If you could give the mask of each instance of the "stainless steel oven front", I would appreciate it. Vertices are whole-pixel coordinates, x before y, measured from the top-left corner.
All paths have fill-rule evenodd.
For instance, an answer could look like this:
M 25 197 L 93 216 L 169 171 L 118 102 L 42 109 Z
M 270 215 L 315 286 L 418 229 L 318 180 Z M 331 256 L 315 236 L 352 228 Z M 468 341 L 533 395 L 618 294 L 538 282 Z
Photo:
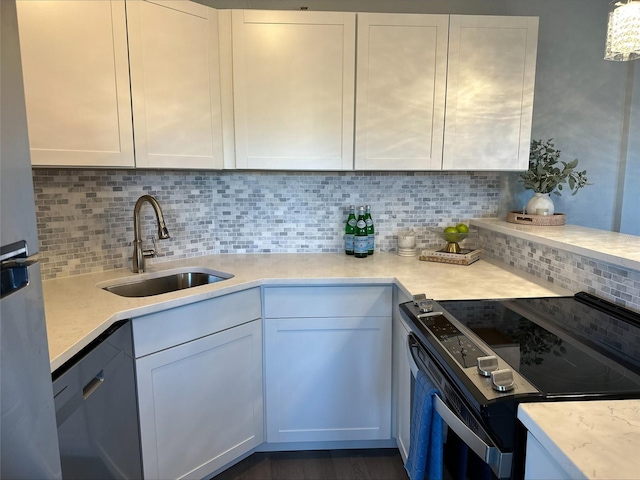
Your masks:
M 496 442 L 482 425 L 481 419 L 476 418 L 471 408 L 450 383 L 447 379 L 445 372 L 441 370 L 426 349 L 413 334 L 409 334 L 407 339 L 408 345 L 409 362 L 413 376 L 412 387 L 418 371 L 423 371 L 442 394 L 442 397 L 434 397 L 434 409 L 440 416 L 449 431 L 453 431 L 459 440 L 483 462 L 496 478 L 507 478 L 511 477 L 513 456 L 512 452 L 501 451 Z M 459 446 L 449 442 L 449 449 L 457 448 L 458 451 L 448 453 L 449 456 L 460 456 Z M 479 475 L 469 472 L 472 478 L 479 478 Z

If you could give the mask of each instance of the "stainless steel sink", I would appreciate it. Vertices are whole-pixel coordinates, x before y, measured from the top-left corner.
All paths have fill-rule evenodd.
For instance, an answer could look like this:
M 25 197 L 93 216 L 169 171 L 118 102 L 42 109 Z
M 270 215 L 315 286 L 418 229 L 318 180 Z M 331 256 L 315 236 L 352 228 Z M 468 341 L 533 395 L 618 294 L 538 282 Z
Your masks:
M 210 284 L 226 280 L 233 277 L 231 274 L 204 269 L 193 270 L 167 273 L 156 276 L 142 278 L 103 286 L 101 288 L 117 295 L 127 297 L 144 297 L 162 294 L 198 286 Z

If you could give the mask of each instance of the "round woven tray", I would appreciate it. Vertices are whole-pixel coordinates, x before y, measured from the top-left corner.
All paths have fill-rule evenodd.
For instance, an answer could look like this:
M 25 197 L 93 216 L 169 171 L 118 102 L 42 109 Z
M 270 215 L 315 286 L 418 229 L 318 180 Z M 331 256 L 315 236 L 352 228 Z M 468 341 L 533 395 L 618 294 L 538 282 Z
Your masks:
M 525 214 L 518 212 L 508 212 L 507 214 L 506 221 L 511 223 L 540 226 L 560 226 L 565 224 L 566 220 L 566 214 L 559 213 L 552 215 L 535 215 Z

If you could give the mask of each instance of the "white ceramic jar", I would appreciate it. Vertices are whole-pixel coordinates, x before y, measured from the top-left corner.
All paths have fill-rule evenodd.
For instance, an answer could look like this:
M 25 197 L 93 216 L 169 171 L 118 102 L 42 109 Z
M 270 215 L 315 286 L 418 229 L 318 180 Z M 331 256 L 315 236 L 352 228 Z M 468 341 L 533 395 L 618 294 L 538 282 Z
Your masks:
M 415 248 L 416 244 L 416 235 L 414 229 L 406 230 L 398 232 L 398 247 L 406 249 Z

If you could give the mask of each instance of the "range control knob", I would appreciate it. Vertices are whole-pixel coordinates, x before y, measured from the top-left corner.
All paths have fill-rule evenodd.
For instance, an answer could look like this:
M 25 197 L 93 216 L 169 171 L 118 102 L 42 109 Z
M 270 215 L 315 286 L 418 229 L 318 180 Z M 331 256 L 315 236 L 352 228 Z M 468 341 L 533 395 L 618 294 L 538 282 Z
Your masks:
M 492 372 L 498 369 L 498 361 L 496 356 L 490 355 L 492 356 L 477 357 L 477 367 L 480 374 L 485 377 L 490 377 Z
M 512 390 L 514 386 L 513 372 L 509 369 L 502 369 L 491 372 L 492 383 L 492 387 L 499 392 L 506 392 Z
M 425 299 L 418 302 L 418 308 L 420 312 L 421 313 L 425 313 L 432 312 L 433 310 L 433 301 L 429 299 Z
M 418 306 L 419 304 L 419 302 L 427 300 L 426 299 L 426 295 L 424 294 L 415 294 L 417 295 L 413 295 L 413 298 L 414 306 Z

